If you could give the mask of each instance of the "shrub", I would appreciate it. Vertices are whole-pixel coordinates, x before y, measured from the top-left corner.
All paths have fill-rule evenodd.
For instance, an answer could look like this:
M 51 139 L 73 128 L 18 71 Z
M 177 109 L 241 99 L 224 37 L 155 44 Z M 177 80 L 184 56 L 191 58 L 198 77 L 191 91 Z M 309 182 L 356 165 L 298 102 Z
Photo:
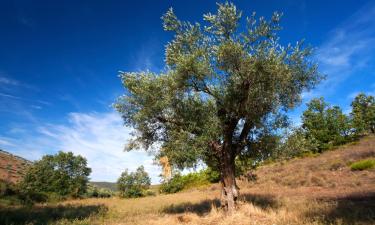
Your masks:
M 175 174 L 169 181 L 165 182 L 161 185 L 159 189 L 160 193 L 175 193 L 184 190 L 196 187 L 198 187 L 206 185 L 217 182 L 220 180 L 220 173 L 211 169 L 212 168 L 207 168 L 207 169 L 199 171 L 199 172 L 190 173 L 185 175 L 181 175 L 180 173 Z
M 140 197 L 144 196 L 144 192 L 148 189 L 151 183 L 151 180 L 146 171 L 145 171 L 143 166 L 141 166 L 134 172 L 129 173 L 128 170 L 122 173 L 120 177 L 117 182 L 118 188 L 120 193 L 120 197 L 131 198 Z
M 220 172 L 217 172 L 219 171 L 213 169 L 210 167 L 208 167 L 208 168 L 204 170 L 204 173 L 207 178 L 207 180 L 211 183 L 216 183 L 220 181 Z
M 154 191 L 150 190 L 146 190 L 144 193 L 144 196 L 156 196 L 156 193 Z
M 161 194 L 162 193 L 175 193 L 180 191 L 184 189 L 185 185 L 185 182 L 181 174 L 175 174 L 169 181 L 165 182 L 161 185 L 159 190 Z
M 362 170 L 371 169 L 375 167 L 375 159 L 364 159 L 366 160 L 362 160 L 352 163 L 350 166 L 352 170 Z
M 97 186 L 90 184 L 89 183 L 87 190 L 87 192 L 84 197 L 91 198 L 108 198 L 113 196 L 115 194 L 110 189 L 106 188 L 98 188 Z

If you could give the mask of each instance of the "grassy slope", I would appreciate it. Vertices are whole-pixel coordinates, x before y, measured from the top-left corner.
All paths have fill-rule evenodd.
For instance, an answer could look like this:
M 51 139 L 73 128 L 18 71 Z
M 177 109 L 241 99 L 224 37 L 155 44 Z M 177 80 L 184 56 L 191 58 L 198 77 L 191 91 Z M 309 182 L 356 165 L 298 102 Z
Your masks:
M 31 162 L 25 159 L 11 154 L 5 151 L 0 149 L 0 180 L 4 180 L 8 182 L 15 183 L 19 181 L 21 179 L 25 172 L 27 167 L 31 164 Z
M 316 157 L 291 160 L 263 166 L 256 171 L 258 178 L 256 182 L 239 181 L 241 196 L 238 210 L 234 215 L 225 217 L 219 208 L 219 185 L 215 184 L 205 190 L 192 190 L 181 193 L 136 199 L 91 199 L 68 201 L 57 207 L 56 205 L 38 206 L 31 209 L 20 208 L 4 209 L 0 210 L 0 224 L 7 224 L 6 218 L 10 221 L 18 221 L 22 224 L 33 220 L 42 224 L 50 223 L 69 224 L 76 218 L 75 224 L 234 224 L 375 224 L 375 170 L 352 171 L 348 165 L 352 162 L 363 159 L 375 157 L 375 136 L 365 138 L 357 144 L 346 145 L 334 151 L 326 152 Z

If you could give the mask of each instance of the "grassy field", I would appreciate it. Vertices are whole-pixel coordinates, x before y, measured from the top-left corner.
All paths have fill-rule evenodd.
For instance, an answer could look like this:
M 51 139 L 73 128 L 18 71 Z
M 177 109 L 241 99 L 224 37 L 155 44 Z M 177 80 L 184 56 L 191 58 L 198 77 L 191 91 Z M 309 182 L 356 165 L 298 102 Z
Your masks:
M 117 198 L 72 200 L 57 204 L 37 205 L 31 208 L 21 207 L 0 207 L 0 224 L 151 224 L 162 225 L 169 224 L 295 224 L 375 224 L 375 169 L 357 170 L 352 170 L 350 166 L 357 161 L 375 158 L 375 137 L 368 137 L 357 143 L 343 146 L 336 150 L 326 152 L 318 156 L 291 160 L 286 162 L 280 162 L 262 166 L 255 172 L 258 178 L 255 182 L 239 181 L 241 196 L 237 212 L 230 216 L 225 216 L 219 207 L 219 185 L 215 184 L 209 187 L 202 188 L 169 195 L 161 195 L 135 199 L 121 199 Z

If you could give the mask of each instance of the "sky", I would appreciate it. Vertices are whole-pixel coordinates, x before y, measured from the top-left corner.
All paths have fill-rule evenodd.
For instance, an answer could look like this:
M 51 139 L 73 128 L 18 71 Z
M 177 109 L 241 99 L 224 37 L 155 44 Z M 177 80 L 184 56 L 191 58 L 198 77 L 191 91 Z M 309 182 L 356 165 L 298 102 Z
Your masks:
M 97 1 L 91 0 L 69 1 L 42 1 L 38 0 L 20 1 L 10 1 L 0 0 L 0 148 L 30 160 L 37 160 L 46 154 L 54 154 L 60 150 L 73 152 L 86 157 L 93 171 L 90 177 L 93 181 L 115 181 L 125 169 L 133 171 L 142 164 L 150 175 L 154 184 L 159 182 L 161 169 L 153 163 L 153 156 L 143 151 L 124 152 L 123 148 L 129 138 L 132 128 L 124 126 L 121 118 L 111 105 L 124 91 L 118 76 L 118 71 L 148 71 L 158 72 L 164 69 L 164 47 L 172 38 L 171 34 L 163 31 L 160 17 L 169 7 L 173 7 L 178 17 L 182 20 L 202 22 L 202 14 L 216 11 L 216 1 L 202 1 L 198 0 L 182 1 L 142 1 Z M 315 90 L 303 93 L 303 103 L 289 114 L 296 125 L 300 123 L 301 112 L 306 108 L 305 103 L 315 97 L 324 97 L 328 103 L 342 107 L 345 113 L 350 113 L 350 102 L 358 92 L 375 95 L 375 1 L 362 0 L 330 1 L 272 0 L 267 2 L 259 0 L 233 1 L 244 15 L 250 15 L 254 10 L 259 15 L 269 18 L 273 11 L 283 12 L 282 25 L 284 29 L 279 33 L 281 44 L 293 43 L 302 39 L 316 49 L 312 59 L 318 63 L 320 72 L 324 73 L 327 77 Z

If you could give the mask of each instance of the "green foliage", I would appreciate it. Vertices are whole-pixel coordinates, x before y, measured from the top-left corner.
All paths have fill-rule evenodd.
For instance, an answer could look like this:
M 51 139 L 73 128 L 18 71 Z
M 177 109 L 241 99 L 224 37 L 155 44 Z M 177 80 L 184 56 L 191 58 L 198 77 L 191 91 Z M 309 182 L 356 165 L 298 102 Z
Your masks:
M 4 180 L 1 180 L 0 178 L 0 197 L 2 197 L 12 195 L 16 193 L 17 191 L 17 189 L 15 185 Z
M 86 191 L 88 181 L 88 177 L 91 172 L 91 169 L 87 167 L 87 160 L 81 156 L 74 156 L 72 152 L 68 152 L 66 153 L 61 151 L 54 155 L 46 155 L 40 160 L 36 162 L 29 168 L 20 184 L 20 191 L 26 196 L 31 196 L 42 195 L 54 195 L 76 197 L 83 195 Z
M 114 196 L 114 192 L 111 190 L 107 188 L 98 188 L 97 186 L 90 184 L 89 184 L 87 188 L 87 194 L 86 192 L 85 197 L 92 198 L 108 198 Z
M 279 145 L 277 152 L 277 157 L 280 158 L 287 159 L 297 157 L 301 157 L 309 155 L 313 152 L 317 152 L 318 149 L 317 144 L 312 138 L 308 139 L 303 129 L 299 128 L 296 128 L 291 131 L 287 136 L 286 140 Z
M 185 175 L 181 175 L 180 173 L 175 174 L 170 180 L 161 184 L 159 191 L 162 193 L 175 193 L 184 190 L 188 189 L 202 186 L 217 182 L 220 180 L 220 173 L 208 167 L 207 169 L 196 172 L 190 173 Z
M 242 13 L 231 3 L 218 4 L 217 14 L 204 14 L 204 25 L 179 20 L 171 8 L 162 18 L 164 29 L 173 33 L 175 38 L 167 44 L 165 57 L 166 69 L 160 74 L 149 72 L 120 72 L 122 83 L 126 90 L 126 94 L 118 99 L 114 107 L 122 114 L 125 124 L 135 128 L 134 137 L 127 147 L 128 150 L 140 148 L 153 149 L 153 144 L 160 144 L 163 150 L 158 156 L 167 156 L 171 164 L 180 168 L 191 167 L 201 160 L 218 170 L 222 170 L 220 161 L 229 158 L 234 165 L 235 155 L 240 154 L 244 157 L 251 157 L 260 145 L 259 137 L 268 137 L 279 128 L 284 126 L 285 112 L 299 103 L 301 91 L 313 88 L 322 77 L 317 70 L 317 66 L 309 59 L 313 49 L 304 47 L 303 42 L 298 42 L 294 45 L 282 46 L 279 41 L 278 31 L 281 30 L 280 21 L 281 14 L 275 12 L 269 20 L 262 17 L 256 18 L 255 13 L 248 17 L 242 29 L 238 29 L 243 18 Z
M 351 104 L 352 108 L 352 110 L 351 115 L 353 119 L 353 125 L 355 129 L 356 134 L 359 135 L 364 134 L 369 132 L 374 133 L 375 133 L 375 100 L 374 96 L 367 96 L 363 93 L 359 93 L 355 98 Z
M 220 181 L 220 172 L 210 167 L 208 167 L 204 170 L 203 171 L 204 175 L 209 182 L 212 183 L 216 183 Z
M 134 172 L 129 173 L 128 170 L 122 173 L 117 182 L 119 192 L 121 197 L 129 198 L 140 197 L 144 196 L 144 192 L 148 189 L 151 183 L 151 180 L 146 171 L 145 171 L 143 166 L 141 166 Z
M 302 126 L 306 133 L 307 139 L 312 143 L 317 146 L 317 151 L 321 152 L 334 146 L 342 144 L 352 140 L 351 131 L 351 125 L 349 117 L 342 113 L 342 110 L 337 106 L 330 107 L 324 100 L 323 98 L 317 98 L 312 100 L 307 104 L 308 108 L 303 114 L 302 119 L 303 124 Z
M 184 189 L 185 185 L 186 184 L 184 179 L 180 173 L 176 174 L 168 181 L 161 184 L 160 189 L 159 188 L 160 193 L 168 193 L 168 194 L 172 193 L 176 193 Z
M 361 160 L 351 164 L 350 166 L 352 170 L 362 170 L 371 169 L 375 167 L 375 159 L 363 159 L 365 160 Z

